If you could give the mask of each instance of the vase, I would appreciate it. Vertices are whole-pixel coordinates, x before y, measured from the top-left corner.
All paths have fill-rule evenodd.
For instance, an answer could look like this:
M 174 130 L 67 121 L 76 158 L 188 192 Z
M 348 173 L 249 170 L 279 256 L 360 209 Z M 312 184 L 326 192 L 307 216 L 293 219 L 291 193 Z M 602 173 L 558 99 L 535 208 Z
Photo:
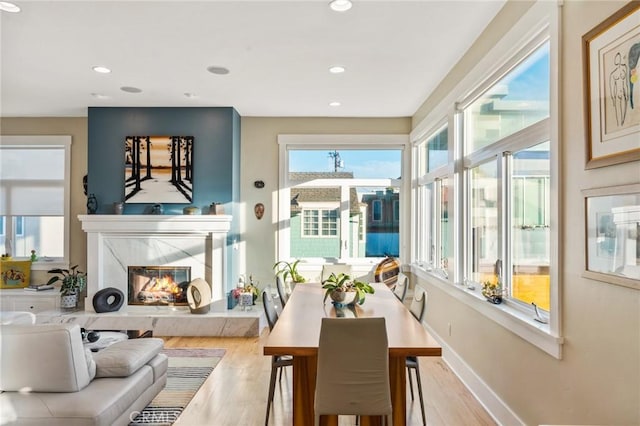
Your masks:
M 77 305 L 77 294 L 71 294 L 67 295 L 63 295 L 61 296 L 61 300 L 60 307 L 64 309 L 72 309 L 76 307 Z
M 337 305 L 343 305 L 341 306 L 349 305 L 354 303 L 357 295 L 357 291 L 333 291 L 330 293 L 330 297 L 333 303 Z

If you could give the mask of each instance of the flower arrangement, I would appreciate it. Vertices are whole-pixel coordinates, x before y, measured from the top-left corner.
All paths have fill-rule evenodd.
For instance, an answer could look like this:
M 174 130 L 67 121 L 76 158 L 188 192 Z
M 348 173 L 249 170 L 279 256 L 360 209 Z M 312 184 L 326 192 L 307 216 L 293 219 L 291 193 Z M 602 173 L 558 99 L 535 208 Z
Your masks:
M 503 292 L 502 284 L 498 277 L 491 280 L 487 280 L 482 283 L 482 295 L 490 302 L 495 304 L 499 304 L 502 302 Z
M 235 300 L 238 304 L 242 293 L 251 293 L 253 297 L 253 301 L 254 305 L 259 295 L 259 290 L 253 283 L 252 275 L 250 279 L 249 283 L 244 286 L 237 287 L 231 290 L 231 295 Z
M 327 297 L 330 297 L 334 303 L 338 303 L 346 305 L 356 303 L 361 305 L 364 303 L 366 294 L 373 294 L 375 291 L 373 287 L 368 283 L 350 279 L 350 276 L 343 273 L 336 275 L 333 272 L 322 284 L 322 288 L 326 290 L 324 296 L 323 303 L 326 302 Z

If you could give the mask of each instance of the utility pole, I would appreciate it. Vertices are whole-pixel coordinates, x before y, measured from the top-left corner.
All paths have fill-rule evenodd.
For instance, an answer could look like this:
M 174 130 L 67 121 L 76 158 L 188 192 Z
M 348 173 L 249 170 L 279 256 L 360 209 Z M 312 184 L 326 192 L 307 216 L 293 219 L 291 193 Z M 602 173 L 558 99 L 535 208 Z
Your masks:
M 337 172 L 339 168 L 344 168 L 344 162 L 341 158 L 339 152 L 336 150 L 332 151 L 334 152 L 329 152 L 329 157 L 333 159 L 334 167 L 334 172 Z

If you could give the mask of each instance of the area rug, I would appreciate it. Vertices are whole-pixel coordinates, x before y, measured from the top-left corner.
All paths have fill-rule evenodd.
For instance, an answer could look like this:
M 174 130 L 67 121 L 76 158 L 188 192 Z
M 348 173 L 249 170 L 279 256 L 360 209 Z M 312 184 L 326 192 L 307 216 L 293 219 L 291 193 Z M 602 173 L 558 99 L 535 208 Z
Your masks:
M 167 382 L 166 387 L 150 402 L 148 406 L 135 417 L 130 426 L 144 425 L 151 426 L 168 426 L 174 423 L 209 375 L 224 355 L 226 349 L 189 348 L 165 349 L 161 351 L 169 357 L 168 361 Z

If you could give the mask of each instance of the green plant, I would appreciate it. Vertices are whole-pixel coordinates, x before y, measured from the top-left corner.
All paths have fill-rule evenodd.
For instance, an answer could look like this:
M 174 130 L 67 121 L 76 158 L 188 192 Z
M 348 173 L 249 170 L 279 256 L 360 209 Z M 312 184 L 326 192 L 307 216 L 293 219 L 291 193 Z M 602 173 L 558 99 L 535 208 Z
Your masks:
M 65 269 L 57 268 L 49 270 L 48 273 L 53 274 L 57 274 L 50 278 L 47 284 L 52 284 L 58 281 L 62 282 L 60 289 L 60 291 L 63 296 L 77 294 L 83 291 L 86 285 L 86 275 L 84 272 L 77 270 L 78 266 L 77 264 L 69 269 Z
M 323 302 L 323 304 L 332 292 L 356 292 L 355 302 L 361 305 L 364 303 L 366 294 L 374 294 L 375 291 L 373 287 L 368 283 L 356 280 L 352 280 L 349 275 L 342 273 L 336 275 L 333 273 L 322 283 L 322 287 L 325 291 Z
M 294 283 L 303 283 L 307 280 L 303 276 L 298 273 L 297 267 L 301 259 L 299 259 L 292 262 L 280 261 L 274 264 L 273 269 L 277 270 L 276 271 L 276 275 L 281 274 L 284 281 L 286 281 L 289 276 Z

